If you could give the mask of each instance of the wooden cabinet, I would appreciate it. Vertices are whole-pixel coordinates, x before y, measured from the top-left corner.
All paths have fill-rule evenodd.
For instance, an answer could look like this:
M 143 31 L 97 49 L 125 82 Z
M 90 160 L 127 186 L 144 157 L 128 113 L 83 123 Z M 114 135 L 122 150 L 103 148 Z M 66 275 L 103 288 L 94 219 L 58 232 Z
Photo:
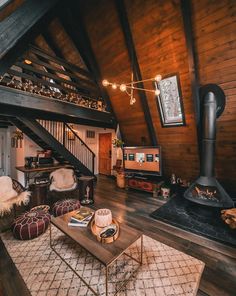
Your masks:
M 162 178 L 150 179 L 147 177 L 148 178 L 142 178 L 135 176 L 129 177 L 131 176 L 126 176 L 126 187 L 127 189 L 131 188 L 135 189 L 152 193 L 155 195 L 157 195 L 160 190 L 161 184 L 164 182 L 160 179 Z

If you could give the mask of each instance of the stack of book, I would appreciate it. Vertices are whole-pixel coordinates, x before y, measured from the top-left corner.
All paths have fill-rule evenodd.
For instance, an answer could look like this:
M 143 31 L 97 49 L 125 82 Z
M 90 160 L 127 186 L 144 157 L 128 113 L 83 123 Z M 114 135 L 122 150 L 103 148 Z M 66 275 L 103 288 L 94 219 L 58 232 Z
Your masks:
M 88 208 L 84 207 L 83 207 L 79 209 L 76 213 L 72 215 L 69 222 L 68 221 L 68 226 L 86 227 L 87 227 L 93 216 L 94 212 L 94 211 Z

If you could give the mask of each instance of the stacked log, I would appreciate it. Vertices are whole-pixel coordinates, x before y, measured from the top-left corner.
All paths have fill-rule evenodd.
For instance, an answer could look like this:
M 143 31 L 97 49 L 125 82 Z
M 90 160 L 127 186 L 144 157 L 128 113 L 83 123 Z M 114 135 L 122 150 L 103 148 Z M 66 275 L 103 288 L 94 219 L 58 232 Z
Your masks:
M 231 208 L 233 209 L 222 210 L 221 213 L 221 217 L 224 221 L 225 223 L 229 225 L 230 228 L 235 229 L 236 229 L 236 208 Z

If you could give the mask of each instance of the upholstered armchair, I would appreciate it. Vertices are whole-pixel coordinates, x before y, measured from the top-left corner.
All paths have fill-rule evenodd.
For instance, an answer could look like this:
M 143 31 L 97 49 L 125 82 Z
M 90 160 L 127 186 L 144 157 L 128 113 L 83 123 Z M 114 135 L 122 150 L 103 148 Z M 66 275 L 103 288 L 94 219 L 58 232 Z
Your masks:
M 14 216 L 16 216 L 16 208 L 17 206 L 26 205 L 29 203 L 31 192 L 27 191 L 18 181 L 10 178 L 11 177 L 5 176 L 1 176 L 0 179 L 0 217 L 5 216 L 3 215 L 11 213 L 12 209 L 14 210 Z
M 51 206 L 56 202 L 60 200 L 67 199 L 79 199 L 78 182 L 74 172 L 72 169 L 61 168 L 54 171 L 50 174 L 50 183 L 48 192 L 47 197 L 47 203 Z

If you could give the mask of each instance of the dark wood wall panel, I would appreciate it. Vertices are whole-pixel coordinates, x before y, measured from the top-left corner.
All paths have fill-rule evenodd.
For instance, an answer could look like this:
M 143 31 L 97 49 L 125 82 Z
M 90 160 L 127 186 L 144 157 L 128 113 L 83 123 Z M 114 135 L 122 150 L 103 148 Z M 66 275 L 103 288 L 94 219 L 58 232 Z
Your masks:
M 152 94 L 148 94 L 148 101 L 159 142 L 163 149 L 163 158 L 164 172 L 168 177 L 173 172 L 184 178 L 191 179 L 195 178 L 198 173 L 198 157 L 196 133 L 196 127 L 193 104 L 191 93 L 190 79 L 188 67 L 188 60 L 179 1 L 159 1 L 153 0 L 145 1 L 139 0 L 131 1 L 127 0 L 126 5 L 135 43 L 137 53 L 143 79 L 153 77 L 158 73 L 164 76 L 175 72 L 179 72 L 187 126 L 183 127 L 162 128 L 160 118 L 156 103 L 156 97 Z M 146 83 L 146 86 L 150 88 L 150 84 Z
M 20 7 L 25 0 L 14 0 L 12 1 L 1 10 L 0 11 L 0 21 L 1 21 L 7 17 L 12 13 L 19 7 Z
M 74 44 L 67 32 L 66 32 L 58 18 L 55 18 L 50 24 L 48 28 L 48 31 L 50 35 L 50 38 L 52 38 L 53 42 L 57 47 L 60 51 L 63 57 L 64 58 L 69 62 L 76 65 L 81 68 L 86 68 L 83 61 Z
M 124 39 L 123 33 L 120 26 L 117 13 L 115 7 L 114 2 L 109 0 L 91 1 L 84 1 L 84 5 L 83 10 L 85 18 L 84 18 L 86 26 L 93 48 L 93 49 L 103 77 L 112 82 L 122 83 L 123 82 L 129 82 L 131 77 L 131 70 L 130 63 Z M 148 134 L 147 125 L 146 125 L 142 108 L 138 95 L 135 96 L 137 101 L 135 105 L 130 106 L 128 96 L 118 90 L 107 89 L 111 100 L 112 106 L 115 112 L 123 134 L 125 143 L 128 145 L 137 145 L 141 144 L 141 137 L 146 136 L 146 144 L 149 145 L 150 141 Z
M 236 0 L 230 0 L 214 1 L 206 0 L 192 1 L 194 13 L 193 19 L 196 48 L 198 57 L 200 84 L 215 83 L 221 86 L 226 95 L 226 107 L 224 113 L 218 120 L 217 127 L 218 127 L 217 140 L 217 151 L 216 168 L 217 176 L 225 185 L 229 189 L 236 190 L 236 102 Z

